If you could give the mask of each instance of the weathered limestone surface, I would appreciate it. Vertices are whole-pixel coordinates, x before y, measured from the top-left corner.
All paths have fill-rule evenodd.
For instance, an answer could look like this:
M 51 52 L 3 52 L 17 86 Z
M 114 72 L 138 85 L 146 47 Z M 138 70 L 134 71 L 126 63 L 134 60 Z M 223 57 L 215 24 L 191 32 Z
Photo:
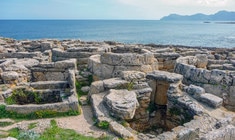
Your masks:
M 198 86 L 192 85 L 191 85 L 185 90 L 187 90 L 187 94 L 188 93 L 194 97 L 195 99 L 199 99 L 203 93 L 204 94 L 205 94 L 205 90 L 202 88 Z
M 111 131 L 115 133 L 117 135 L 125 139 L 132 140 L 134 140 L 134 135 L 130 132 L 123 126 L 116 122 L 113 121 L 111 122 L 109 127 Z
M 139 104 L 137 100 L 136 95 L 134 91 L 122 90 L 115 90 L 111 89 L 108 94 L 108 95 L 105 96 L 104 101 L 111 112 L 110 112 L 112 116 L 114 116 L 118 118 L 121 118 L 125 120 L 129 120 L 133 118 L 135 113 L 135 111 Z
M 201 101 L 207 104 L 212 107 L 216 108 L 222 106 L 223 100 L 223 99 L 211 94 L 207 93 L 203 94 L 202 94 L 200 98 Z
M 235 109 L 235 104 L 234 102 L 235 98 L 233 90 L 234 78 L 234 72 L 225 70 L 221 70 L 215 69 L 211 70 L 201 69 L 203 68 L 197 66 L 197 64 L 200 60 L 200 63 L 205 60 L 206 60 L 203 64 L 203 65 L 207 63 L 205 62 L 208 61 L 208 67 L 210 67 L 212 63 L 215 64 L 219 63 L 223 63 L 224 61 L 220 60 L 222 61 L 214 60 L 215 61 L 205 59 L 203 55 L 199 55 L 200 57 L 196 56 L 196 57 L 191 56 L 189 57 L 180 57 L 177 61 L 175 67 L 175 72 L 183 75 L 184 76 L 183 83 L 188 84 L 193 84 L 201 87 L 206 91 L 204 92 L 210 93 L 219 97 L 223 99 L 223 102 L 226 108 L 233 110 Z M 218 104 L 222 104 L 219 101 Z
M 82 92 L 89 92 L 88 97 L 91 103 L 95 116 L 99 122 L 105 121 L 109 122 L 109 130 L 115 134 L 125 139 L 137 139 L 136 135 L 138 135 L 138 139 L 172 140 L 205 139 L 234 139 L 234 114 L 225 112 L 220 115 L 217 113 L 226 110 L 219 107 L 224 106 L 231 110 L 235 110 L 235 49 L 230 49 L 191 47 L 167 45 L 158 45 L 150 44 L 146 45 L 136 44 L 131 45 L 108 41 L 104 42 L 84 42 L 80 40 L 54 40 L 50 39 L 40 40 L 24 40 L 24 41 L 0 38 L 0 103 L 4 102 L 5 98 L 11 96 L 13 90 L 22 87 L 27 87 L 34 88 L 34 93 L 42 93 L 42 96 L 47 103 L 38 105 L 34 104 L 18 105 L 6 105 L 6 110 L 22 113 L 29 113 L 44 110 L 50 110 L 60 112 L 65 112 L 71 110 L 78 110 L 78 102 L 75 83 L 77 79 L 81 83 L 89 83 L 92 75 L 94 81 L 90 87 L 82 87 Z M 156 111 L 163 109 L 161 108 L 156 109 L 151 113 L 153 104 L 167 109 L 160 113 L 159 122 L 163 122 L 165 117 L 167 124 L 167 128 L 157 128 L 153 134 L 133 133 L 133 129 L 142 131 L 152 127 L 161 127 L 161 125 L 152 125 L 157 122 L 151 122 L 152 117 L 158 117 Z M 129 124 L 127 128 L 121 125 L 117 120 L 111 117 L 127 120 Z M 164 130 L 173 129 L 165 133 Z M 85 102 L 87 97 L 82 97 Z
M 141 49 L 137 51 L 132 50 L 128 49 L 126 52 L 122 53 L 123 49 L 122 47 L 117 47 L 115 51 L 114 49 L 113 52 L 107 52 L 100 55 L 91 56 L 89 59 L 88 64 L 88 69 L 93 73 L 100 79 L 104 79 L 114 77 L 119 77 L 121 71 L 139 71 L 147 73 L 152 71 L 158 69 L 158 62 L 156 58 L 155 60 L 153 53 L 152 53 L 148 51 L 141 51 Z
M 203 136 L 201 139 L 206 140 L 231 140 L 235 139 L 235 127 L 232 125 L 228 125 L 228 126 L 221 128 L 217 130 L 211 131 Z
M 19 106 L 21 105 L 6 105 L 6 110 L 8 111 L 12 111 L 23 114 L 26 114 L 39 111 L 46 110 L 51 110 L 57 112 L 66 112 L 72 110 L 78 110 L 78 102 L 77 97 L 73 95 L 74 96 L 71 96 L 66 100 L 62 102 L 50 104 L 37 105 L 33 104 L 25 105 Z
M 170 83 L 176 83 L 182 80 L 183 78 L 183 76 L 175 73 L 171 73 L 162 71 L 154 71 L 150 73 L 148 73 L 146 77 L 149 79 L 159 80 L 162 81 L 166 81 Z
M 141 80 L 145 79 L 146 74 L 144 72 L 134 71 L 122 71 L 120 75 L 121 75 L 122 79 L 129 81 L 134 81 L 139 80 L 143 79 Z
M 18 81 L 19 76 L 17 72 L 11 71 L 7 71 L 9 72 L 5 72 L 1 73 L 1 77 L 4 83 L 8 84 L 17 83 Z

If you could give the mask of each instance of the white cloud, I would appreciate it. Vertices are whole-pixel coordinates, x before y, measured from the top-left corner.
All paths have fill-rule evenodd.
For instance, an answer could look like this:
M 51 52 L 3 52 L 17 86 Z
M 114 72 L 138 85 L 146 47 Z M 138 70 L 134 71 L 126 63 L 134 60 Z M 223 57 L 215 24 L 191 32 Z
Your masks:
M 143 19 L 144 18 L 146 17 L 149 18 L 160 18 L 171 13 L 176 13 L 188 15 L 192 14 L 199 13 L 211 14 L 221 10 L 226 10 L 233 11 L 235 6 L 235 0 L 116 0 L 119 4 L 124 5 L 130 6 L 135 8 L 142 12 L 136 14 L 138 14 L 144 15 Z
M 215 7 L 222 7 L 227 6 L 235 0 L 116 0 L 123 4 L 134 6 L 155 6 L 159 5 L 172 6 L 198 6 Z
M 228 4 L 228 0 L 197 0 L 197 3 L 203 6 L 218 7 L 222 7 L 227 5 Z

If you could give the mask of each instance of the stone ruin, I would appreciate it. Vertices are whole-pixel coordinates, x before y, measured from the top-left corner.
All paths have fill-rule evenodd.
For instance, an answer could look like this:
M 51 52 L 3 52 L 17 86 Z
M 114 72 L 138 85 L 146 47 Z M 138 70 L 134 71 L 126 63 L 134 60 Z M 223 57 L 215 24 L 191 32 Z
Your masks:
M 76 80 L 80 82 L 87 82 L 88 75 L 92 75 L 94 80 L 88 89 L 88 99 L 93 110 L 93 113 L 98 123 L 105 121 L 109 123 L 109 130 L 118 136 L 125 139 L 156 140 L 177 140 L 200 139 L 204 140 L 225 139 L 231 140 L 235 139 L 235 117 L 234 110 L 235 106 L 234 101 L 235 97 L 234 90 L 234 71 L 235 49 L 201 48 L 180 46 L 144 45 L 139 44 L 135 45 L 124 44 L 113 42 L 85 42 L 78 40 L 52 40 L 20 41 L 4 38 L 0 38 L 0 71 L 1 75 L 0 82 L 1 84 L 0 103 L 5 104 L 7 110 L 22 113 L 29 113 L 41 110 L 51 110 L 59 112 L 65 112 L 71 110 L 78 110 L 79 106 L 75 83 Z M 13 94 L 16 89 L 20 89 L 26 92 L 32 91 L 39 95 L 41 103 L 27 102 L 23 105 L 17 104 L 9 105 L 4 103 L 6 99 Z
M 108 52 L 103 53 L 99 55 L 94 55 L 89 58 L 88 64 L 88 68 L 97 78 L 98 79 L 107 79 L 113 77 L 119 77 L 121 71 L 128 71 L 135 70 L 140 71 L 146 73 L 158 69 L 158 62 L 156 58 L 155 60 L 153 53 L 145 49 L 139 48 L 140 47 L 116 46 L 118 47 L 114 47 Z
M 40 63 L 37 61 L 30 60 L 32 61 L 33 65 L 26 67 L 22 62 L 30 63 L 29 59 L 17 59 L 12 61 L 11 65 L 8 61 L 9 65 L 5 65 L 7 62 L 1 63 L 1 68 L 5 71 L 1 73 L 1 76 L 3 84 L 7 84 L 12 87 L 2 93 L 2 97 L 6 98 L 11 96 L 13 91 L 22 89 L 24 90 L 28 90 L 35 93 L 39 96 L 40 100 L 37 105 L 33 104 L 27 104 L 28 101 L 30 103 L 29 99 L 26 100 L 26 103 L 22 102 L 20 103 L 26 105 L 6 105 L 6 109 L 9 111 L 13 111 L 18 113 L 25 114 L 35 112 L 41 110 L 51 110 L 59 112 L 66 112 L 72 110 L 78 110 L 78 103 L 76 91 L 75 86 L 75 80 L 76 60 L 68 60 L 55 62 L 45 63 Z M 17 66 L 21 67 L 17 69 L 12 69 L 9 72 L 10 67 L 19 67 Z

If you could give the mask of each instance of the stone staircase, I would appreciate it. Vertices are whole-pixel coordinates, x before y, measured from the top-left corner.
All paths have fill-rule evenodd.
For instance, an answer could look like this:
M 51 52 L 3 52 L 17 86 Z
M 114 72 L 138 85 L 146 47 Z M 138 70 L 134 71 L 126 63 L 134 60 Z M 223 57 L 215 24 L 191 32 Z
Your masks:
M 30 83 L 30 86 L 35 89 L 62 89 L 69 88 L 69 85 L 67 81 L 37 81 L 39 82 L 34 82 Z

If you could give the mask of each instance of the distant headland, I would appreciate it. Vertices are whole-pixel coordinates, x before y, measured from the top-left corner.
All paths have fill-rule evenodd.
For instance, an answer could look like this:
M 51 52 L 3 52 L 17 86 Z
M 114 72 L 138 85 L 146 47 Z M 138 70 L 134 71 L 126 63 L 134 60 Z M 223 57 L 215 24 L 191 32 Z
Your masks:
M 159 20 L 171 21 L 169 20 L 176 21 L 187 21 L 185 20 L 192 21 L 235 21 L 235 12 L 231 11 L 220 11 L 214 14 L 208 15 L 200 13 L 195 14 L 191 15 L 183 15 L 175 14 L 171 14 L 167 16 L 165 16 Z M 232 23 L 233 25 L 235 22 L 225 22 L 230 24 Z

